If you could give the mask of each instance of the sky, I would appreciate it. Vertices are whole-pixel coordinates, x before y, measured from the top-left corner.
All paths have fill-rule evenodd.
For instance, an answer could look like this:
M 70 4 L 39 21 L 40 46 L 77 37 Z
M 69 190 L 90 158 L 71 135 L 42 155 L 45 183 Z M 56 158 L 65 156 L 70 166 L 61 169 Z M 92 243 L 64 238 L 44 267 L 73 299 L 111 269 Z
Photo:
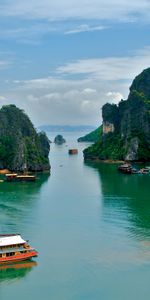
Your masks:
M 107 102 L 116 104 L 122 99 L 127 99 L 132 80 L 144 69 L 150 67 L 150 0 L 138 0 L 134 1 L 124 0 L 43 0 L 0 0 L 0 106 L 12 103 L 22 109 L 28 114 L 35 126 L 50 124 L 90 125 L 97 126 L 102 123 L 101 108 Z

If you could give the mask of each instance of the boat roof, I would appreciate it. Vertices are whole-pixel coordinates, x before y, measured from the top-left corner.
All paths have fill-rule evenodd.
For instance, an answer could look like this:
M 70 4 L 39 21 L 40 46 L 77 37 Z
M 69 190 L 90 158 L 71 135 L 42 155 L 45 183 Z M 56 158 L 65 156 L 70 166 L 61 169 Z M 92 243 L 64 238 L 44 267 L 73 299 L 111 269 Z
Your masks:
M 26 241 L 22 239 L 20 235 L 7 235 L 5 236 L 0 236 L 0 247 L 14 245 L 22 244 L 26 243 Z
M 131 167 L 131 164 L 125 163 L 126 164 L 123 164 L 120 166 L 126 168 Z
M 17 175 L 17 178 L 35 178 L 35 176 L 33 175 Z
M 8 173 L 4 175 L 8 176 L 6 177 L 13 176 L 17 176 L 19 174 L 15 173 Z

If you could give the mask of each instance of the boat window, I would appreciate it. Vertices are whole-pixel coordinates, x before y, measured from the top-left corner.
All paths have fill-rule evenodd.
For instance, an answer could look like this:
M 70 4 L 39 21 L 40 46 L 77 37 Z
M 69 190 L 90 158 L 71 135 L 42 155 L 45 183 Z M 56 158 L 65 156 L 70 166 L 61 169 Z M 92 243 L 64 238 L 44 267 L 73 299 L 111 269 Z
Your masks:
M 12 252 L 9 252 L 11 253 L 6 253 L 6 255 L 7 257 L 12 256 L 16 253 Z

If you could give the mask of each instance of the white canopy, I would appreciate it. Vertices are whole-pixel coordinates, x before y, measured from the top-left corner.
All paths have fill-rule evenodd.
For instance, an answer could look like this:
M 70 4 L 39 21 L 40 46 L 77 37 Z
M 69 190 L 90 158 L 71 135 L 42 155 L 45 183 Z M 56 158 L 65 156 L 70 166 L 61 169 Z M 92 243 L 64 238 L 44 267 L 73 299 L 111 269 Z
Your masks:
M 23 240 L 20 235 L 13 235 L 11 236 L 0 236 L 0 247 L 14 245 L 23 244 L 27 242 Z

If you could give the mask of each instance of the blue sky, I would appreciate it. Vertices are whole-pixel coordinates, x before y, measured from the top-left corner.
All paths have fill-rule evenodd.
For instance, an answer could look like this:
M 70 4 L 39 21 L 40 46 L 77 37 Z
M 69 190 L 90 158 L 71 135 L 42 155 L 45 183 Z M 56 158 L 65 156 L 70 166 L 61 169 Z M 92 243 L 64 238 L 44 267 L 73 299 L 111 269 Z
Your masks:
M 150 67 L 150 40 L 149 36 L 150 20 L 150 2 L 147 0 L 132 2 L 128 0 L 106 0 L 95 0 L 91 1 L 87 0 L 25 0 L 0 0 L 0 105 L 13 103 L 26 111 L 36 126 L 47 124 L 89 124 L 97 126 L 101 121 L 101 107 L 106 102 L 118 103 L 121 98 L 126 99 L 128 95 L 129 87 L 135 76 L 145 68 Z

